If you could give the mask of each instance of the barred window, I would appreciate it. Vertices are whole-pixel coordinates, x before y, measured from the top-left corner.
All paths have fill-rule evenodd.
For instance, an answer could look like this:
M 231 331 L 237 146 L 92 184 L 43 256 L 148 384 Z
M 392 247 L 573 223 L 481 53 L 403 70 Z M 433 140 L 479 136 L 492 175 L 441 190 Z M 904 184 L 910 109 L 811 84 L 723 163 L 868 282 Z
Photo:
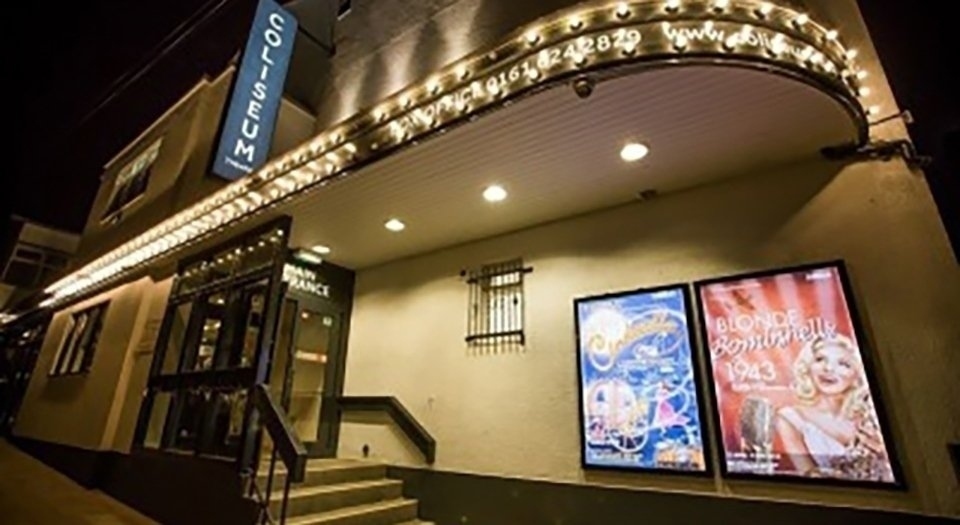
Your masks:
M 494 345 L 521 345 L 525 344 L 524 323 L 524 274 L 532 270 L 523 267 L 521 258 L 510 261 L 482 266 L 478 271 L 464 272 L 469 286 L 469 306 L 466 342 L 471 346 Z
M 99 337 L 108 303 L 104 302 L 73 314 L 68 322 L 66 333 L 49 372 L 51 376 L 81 374 L 86 372 L 90 369 Z

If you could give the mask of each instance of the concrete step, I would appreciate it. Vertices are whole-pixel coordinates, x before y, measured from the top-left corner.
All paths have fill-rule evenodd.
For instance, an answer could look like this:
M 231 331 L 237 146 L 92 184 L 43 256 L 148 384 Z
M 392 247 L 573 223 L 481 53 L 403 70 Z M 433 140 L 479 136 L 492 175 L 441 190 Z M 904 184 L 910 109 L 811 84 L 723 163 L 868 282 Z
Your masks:
M 286 520 L 289 525 L 393 525 L 411 522 L 416 523 L 417 515 L 417 502 L 413 500 L 397 499 L 386 501 L 356 506 L 320 513 L 296 517 Z
M 329 511 L 342 508 L 351 507 L 388 500 L 394 500 L 402 497 L 402 482 L 396 480 L 380 479 L 379 480 L 344 483 L 329 485 L 302 486 L 291 490 L 288 501 L 287 516 L 292 517 Z M 271 498 L 271 511 L 273 516 L 279 516 L 283 497 L 282 491 L 275 491 Z
M 304 482 L 296 486 L 336 485 L 335 484 L 378 480 L 386 477 L 386 465 L 379 463 L 354 460 L 309 460 L 307 467 L 306 476 Z M 272 490 L 281 490 L 286 480 L 286 472 L 282 465 L 278 464 L 273 481 Z M 270 465 L 261 465 L 257 480 L 259 486 L 265 489 Z

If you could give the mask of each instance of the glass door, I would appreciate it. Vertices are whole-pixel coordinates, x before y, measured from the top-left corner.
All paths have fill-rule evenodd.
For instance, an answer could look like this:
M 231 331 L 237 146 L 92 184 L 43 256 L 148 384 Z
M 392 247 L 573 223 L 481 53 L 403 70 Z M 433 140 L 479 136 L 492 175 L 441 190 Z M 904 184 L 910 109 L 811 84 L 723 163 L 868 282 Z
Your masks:
M 278 348 L 278 353 L 271 379 L 271 389 L 283 405 L 298 437 L 306 444 L 312 455 L 321 455 L 335 445 L 331 427 L 324 415 L 336 410 L 330 403 L 325 403 L 325 399 L 336 395 L 336 363 L 342 354 L 341 327 L 341 314 L 315 301 L 287 299 L 281 319 L 281 332 Z
M 282 280 L 289 219 L 281 218 L 180 263 L 157 339 L 156 349 L 134 439 L 134 446 L 184 454 L 234 459 L 242 466 L 253 464 L 260 433 L 255 411 L 248 398 L 252 387 L 266 382 L 271 357 L 275 348 L 273 340 L 286 287 Z

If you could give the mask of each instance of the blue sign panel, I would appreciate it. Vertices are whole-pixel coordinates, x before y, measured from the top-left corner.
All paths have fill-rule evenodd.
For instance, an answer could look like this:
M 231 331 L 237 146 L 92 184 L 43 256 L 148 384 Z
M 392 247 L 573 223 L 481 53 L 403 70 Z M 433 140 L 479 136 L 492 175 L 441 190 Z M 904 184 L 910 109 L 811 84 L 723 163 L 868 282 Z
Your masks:
M 267 159 L 298 25 L 296 18 L 273 0 L 260 0 L 258 6 L 234 85 L 233 91 L 221 132 L 220 140 L 212 166 L 212 172 L 227 179 L 236 180 L 259 168 Z
M 688 321 L 688 298 L 682 286 L 577 300 L 576 305 L 582 424 L 582 456 L 585 467 L 596 467 L 694 472 L 708 472 L 701 428 L 701 414 Z

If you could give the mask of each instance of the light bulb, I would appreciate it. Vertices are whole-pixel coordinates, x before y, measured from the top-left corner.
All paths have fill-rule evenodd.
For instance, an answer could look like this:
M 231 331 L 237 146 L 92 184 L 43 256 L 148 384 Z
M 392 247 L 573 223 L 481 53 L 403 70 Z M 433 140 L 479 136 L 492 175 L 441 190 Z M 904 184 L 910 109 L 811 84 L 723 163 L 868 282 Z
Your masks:
M 507 191 L 502 187 L 498 185 L 491 185 L 484 190 L 483 195 L 484 199 L 489 202 L 493 203 L 502 201 L 506 199 L 508 195 Z
M 627 143 L 622 149 L 620 153 L 622 160 L 629 162 L 636 162 L 646 157 L 649 153 L 649 147 L 641 143 Z
M 394 218 L 390 218 L 385 224 L 385 228 L 393 232 L 399 232 L 404 230 L 406 226 L 401 220 Z

